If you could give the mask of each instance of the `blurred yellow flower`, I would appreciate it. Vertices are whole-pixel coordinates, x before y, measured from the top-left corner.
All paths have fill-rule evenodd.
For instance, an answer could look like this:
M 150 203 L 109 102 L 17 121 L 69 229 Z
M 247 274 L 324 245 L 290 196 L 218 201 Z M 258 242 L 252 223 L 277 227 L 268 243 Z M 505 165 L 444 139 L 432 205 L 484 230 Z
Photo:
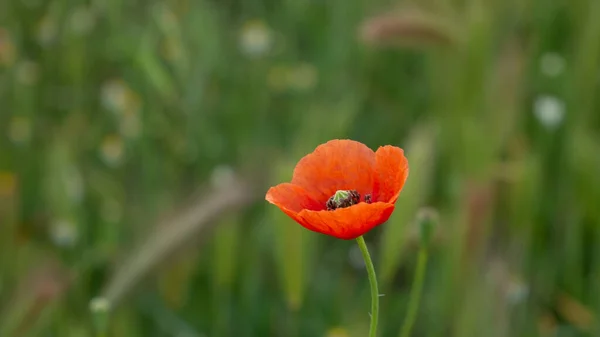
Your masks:
M 16 49 L 13 41 L 9 31 L 1 27 L 0 28 L 0 66 L 4 66 L 9 67 L 13 64 L 16 58 Z
M 253 20 L 246 23 L 242 28 L 239 42 L 241 51 L 246 55 L 250 57 L 260 57 L 265 55 L 271 50 L 273 43 L 273 34 L 266 24 L 259 20 Z
M 334 327 L 336 328 L 329 329 L 327 332 L 326 337 L 349 337 L 349 335 L 346 330 L 340 327 Z
M 100 151 L 101 157 L 106 164 L 113 167 L 118 166 L 122 161 L 124 153 L 124 145 L 122 140 L 120 136 L 116 135 L 107 135 L 104 139 L 101 145 Z
M 0 197 L 12 197 L 15 193 L 17 184 L 17 180 L 15 175 L 11 172 L 4 172 L 0 171 Z

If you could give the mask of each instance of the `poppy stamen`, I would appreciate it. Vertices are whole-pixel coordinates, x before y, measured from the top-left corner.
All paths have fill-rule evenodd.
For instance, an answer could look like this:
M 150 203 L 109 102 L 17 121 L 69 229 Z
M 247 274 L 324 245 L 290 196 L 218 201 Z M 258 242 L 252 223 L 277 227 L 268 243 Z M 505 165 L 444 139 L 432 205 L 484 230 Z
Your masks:
M 355 190 L 339 190 L 331 197 L 330 197 L 326 204 L 327 210 L 334 210 L 338 208 L 345 208 L 360 203 L 360 194 Z
M 372 198 L 371 194 L 366 194 L 364 199 L 365 201 L 365 203 L 370 204 L 372 203 Z

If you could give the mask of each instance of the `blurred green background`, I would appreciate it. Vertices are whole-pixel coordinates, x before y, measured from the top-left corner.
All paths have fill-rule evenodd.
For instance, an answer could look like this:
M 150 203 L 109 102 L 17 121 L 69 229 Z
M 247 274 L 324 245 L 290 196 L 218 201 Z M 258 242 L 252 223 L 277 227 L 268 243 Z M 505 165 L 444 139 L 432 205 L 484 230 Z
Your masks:
M 389 143 L 405 149 L 412 171 L 391 220 L 366 235 L 379 277 L 381 296 L 380 336 L 398 336 L 406 310 L 420 244 L 414 218 L 425 208 L 439 213 L 413 336 L 600 336 L 600 101 L 600 0 L 428 0 L 399 2 L 348 0 L 174 0 L 152 1 L 92 0 L 1 0 L 0 9 L 0 336 L 96 337 L 102 306 L 110 307 L 108 336 L 144 337 L 165 336 L 306 336 L 351 337 L 368 335 L 370 297 L 367 277 L 357 244 L 309 232 L 263 200 L 267 187 L 290 179 L 295 163 L 319 144 L 335 138 L 352 138 L 375 148 Z

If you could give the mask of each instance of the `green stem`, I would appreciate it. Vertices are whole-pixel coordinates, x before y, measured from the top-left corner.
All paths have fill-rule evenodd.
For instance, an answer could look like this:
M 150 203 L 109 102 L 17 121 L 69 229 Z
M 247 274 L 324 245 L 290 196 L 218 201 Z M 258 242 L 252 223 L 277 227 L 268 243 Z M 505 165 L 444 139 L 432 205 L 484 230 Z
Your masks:
M 407 314 L 402 327 L 400 337 L 409 337 L 411 333 L 417 314 L 420 302 L 424 280 L 428 256 L 428 252 L 426 247 L 422 247 L 419 252 L 416 270 L 410 295 Z
M 377 333 L 377 328 L 379 305 L 379 295 L 376 276 L 375 270 L 372 261 L 366 244 L 362 235 L 356 239 L 363 256 L 367 270 L 371 291 L 371 313 L 370 328 L 369 337 L 376 337 Z

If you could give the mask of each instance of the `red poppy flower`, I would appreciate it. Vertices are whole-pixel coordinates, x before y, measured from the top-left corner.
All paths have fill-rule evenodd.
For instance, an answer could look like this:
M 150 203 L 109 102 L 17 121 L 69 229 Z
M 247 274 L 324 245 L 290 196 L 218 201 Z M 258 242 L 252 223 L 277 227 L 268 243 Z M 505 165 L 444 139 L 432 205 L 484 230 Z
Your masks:
M 388 220 L 394 209 L 394 205 L 407 178 L 409 171 L 407 160 L 402 149 L 392 146 L 382 146 L 375 152 L 363 144 L 352 140 L 333 140 L 317 147 L 313 153 L 307 155 L 299 161 L 294 170 L 291 183 L 283 183 L 270 188 L 266 195 L 266 200 L 278 207 L 291 218 L 307 229 L 346 240 L 357 238 L 377 226 Z

